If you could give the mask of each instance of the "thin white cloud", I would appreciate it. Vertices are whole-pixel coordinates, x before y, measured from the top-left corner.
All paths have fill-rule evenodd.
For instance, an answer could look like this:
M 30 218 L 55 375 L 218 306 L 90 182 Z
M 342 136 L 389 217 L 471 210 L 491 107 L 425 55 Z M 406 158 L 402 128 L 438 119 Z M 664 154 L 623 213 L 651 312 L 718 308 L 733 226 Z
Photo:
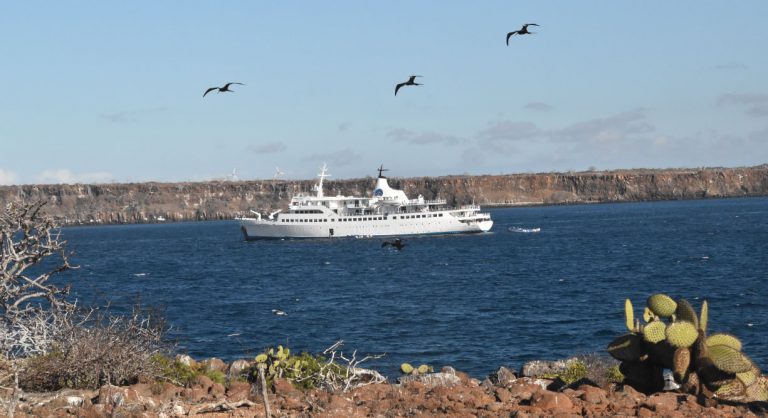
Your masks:
M 646 113 L 644 109 L 636 109 L 603 118 L 599 118 L 577 123 L 558 130 L 549 131 L 548 135 L 554 140 L 573 142 L 616 142 L 628 139 L 631 136 L 639 134 L 647 134 L 655 130 L 654 126 L 646 121 Z
M 59 169 L 55 170 L 46 170 L 36 177 L 39 184 L 65 184 L 88 183 L 94 184 L 103 183 L 107 183 L 113 180 L 113 176 L 107 172 L 96 172 L 75 174 L 70 169 Z
M 465 140 L 456 136 L 451 135 L 447 135 L 432 131 L 424 132 L 416 132 L 405 129 L 391 129 L 386 135 L 398 142 L 404 142 L 416 145 L 441 144 L 448 145 L 455 145 L 466 141 Z
M 741 63 L 734 62 L 730 63 L 725 63 L 716 65 L 712 67 L 712 69 L 717 70 L 725 71 L 740 70 L 744 70 L 748 69 L 748 65 Z
M 518 141 L 530 139 L 541 135 L 542 131 L 533 122 L 500 121 L 496 121 L 488 124 L 486 128 L 480 131 L 478 135 L 481 141 L 488 142 L 511 141 Z
M 288 148 L 284 143 L 278 142 L 267 142 L 269 143 L 256 144 L 249 146 L 249 150 L 257 154 L 265 154 L 276 153 L 284 151 Z
M 169 109 L 166 107 L 159 107 L 155 108 L 131 111 L 124 111 L 102 114 L 100 116 L 108 121 L 112 123 L 133 123 L 148 115 L 165 112 Z
M 359 161 L 362 157 L 349 148 L 346 148 L 335 152 L 312 154 L 303 158 L 304 161 L 319 162 L 326 162 L 333 166 L 339 167 L 346 166 Z
M 13 172 L 8 170 L 0 169 L 0 185 L 12 185 L 16 184 L 17 180 L 17 175 Z
M 746 107 L 748 116 L 761 117 L 768 116 L 768 94 L 746 93 L 732 94 L 725 94 L 718 97 L 717 104 L 721 106 L 736 105 Z
M 525 109 L 530 110 L 542 112 L 546 112 L 554 110 L 554 107 L 548 104 L 541 102 L 528 102 L 524 107 Z

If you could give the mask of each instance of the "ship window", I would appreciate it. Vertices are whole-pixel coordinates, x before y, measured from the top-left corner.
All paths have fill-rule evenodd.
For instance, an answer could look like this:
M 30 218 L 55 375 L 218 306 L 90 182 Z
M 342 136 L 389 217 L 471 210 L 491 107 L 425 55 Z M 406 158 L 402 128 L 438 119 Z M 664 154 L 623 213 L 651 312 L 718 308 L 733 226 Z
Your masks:
M 444 215 L 442 213 L 438 215 L 441 217 Z
M 397 216 L 393 216 L 392 219 L 397 219 Z

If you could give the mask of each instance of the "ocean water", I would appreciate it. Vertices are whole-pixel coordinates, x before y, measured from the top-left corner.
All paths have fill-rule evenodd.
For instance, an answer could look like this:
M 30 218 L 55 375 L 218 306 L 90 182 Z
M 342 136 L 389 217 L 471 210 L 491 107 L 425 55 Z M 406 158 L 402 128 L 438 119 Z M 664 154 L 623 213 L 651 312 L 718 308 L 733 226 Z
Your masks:
M 659 291 L 689 300 L 697 310 L 705 298 L 710 304 L 709 332 L 730 332 L 744 340 L 744 351 L 764 369 L 768 366 L 768 198 L 490 209 L 495 224 L 490 234 L 408 237 L 403 251 L 381 246 L 383 239 L 244 241 L 235 221 L 65 228 L 63 235 L 81 268 L 68 274 L 81 304 L 110 302 L 114 310 L 128 310 L 139 298 L 143 305 L 162 306 L 181 350 L 197 358 L 216 356 L 228 360 L 251 357 L 269 345 L 285 344 L 295 351 L 319 352 L 341 339 L 348 354 L 357 349 L 357 356 L 386 353 L 385 357 L 365 364 L 393 377 L 402 362 L 454 367 L 481 378 L 501 366 L 519 369 L 523 362 L 534 359 L 556 359 L 583 353 L 606 353 L 605 346 L 624 331 L 623 299 L 631 297 L 638 317 L 648 296 Z M 538 233 L 511 232 L 510 228 L 542 228 Z M 273 308 L 287 312 L 284 316 L 273 315 Z

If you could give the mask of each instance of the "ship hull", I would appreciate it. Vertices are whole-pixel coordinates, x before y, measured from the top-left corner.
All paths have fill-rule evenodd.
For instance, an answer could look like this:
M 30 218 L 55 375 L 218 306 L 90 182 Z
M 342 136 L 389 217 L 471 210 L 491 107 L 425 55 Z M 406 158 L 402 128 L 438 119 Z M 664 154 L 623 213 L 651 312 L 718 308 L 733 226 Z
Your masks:
M 327 238 L 350 237 L 377 237 L 440 234 L 489 232 L 493 224 L 492 220 L 472 221 L 461 221 L 445 217 L 437 218 L 392 220 L 373 220 L 365 222 L 343 222 L 338 220 L 296 224 L 249 218 L 240 219 L 241 229 L 246 240 L 296 238 Z

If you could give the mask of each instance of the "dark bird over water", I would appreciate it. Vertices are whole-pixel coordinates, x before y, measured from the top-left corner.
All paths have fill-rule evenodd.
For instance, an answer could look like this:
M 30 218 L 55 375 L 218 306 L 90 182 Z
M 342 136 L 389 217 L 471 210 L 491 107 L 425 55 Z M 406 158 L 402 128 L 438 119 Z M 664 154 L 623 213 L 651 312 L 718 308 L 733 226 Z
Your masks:
M 245 85 L 242 83 L 235 82 L 231 82 L 226 84 L 222 87 L 211 87 L 207 89 L 203 95 L 203 97 L 213 90 L 218 90 L 217 93 L 224 92 L 231 92 L 233 91 L 228 88 L 232 85 L 234 84 L 241 85 Z
M 413 85 L 417 86 L 422 84 L 414 82 L 416 77 L 421 77 L 423 76 L 415 75 L 411 75 L 408 81 L 401 83 L 397 84 L 395 90 L 395 94 L 396 96 L 398 91 L 401 87 L 406 86 Z
M 528 30 L 528 26 L 540 26 L 534 23 L 527 23 L 529 24 L 524 24 L 520 30 L 509 32 L 506 37 L 506 41 L 507 47 L 509 44 L 509 40 L 512 35 L 518 34 L 519 35 L 532 34 L 535 32 L 529 32 Z
M 382 247 L 386 247 L 386 246 L 390 245 L 398 250 L 401 250 L 406 244 L 402 242 L 401 238 L 396 238 L 394 241 L 390 242 L 391 241 L 386 241 L 382 243 Z

